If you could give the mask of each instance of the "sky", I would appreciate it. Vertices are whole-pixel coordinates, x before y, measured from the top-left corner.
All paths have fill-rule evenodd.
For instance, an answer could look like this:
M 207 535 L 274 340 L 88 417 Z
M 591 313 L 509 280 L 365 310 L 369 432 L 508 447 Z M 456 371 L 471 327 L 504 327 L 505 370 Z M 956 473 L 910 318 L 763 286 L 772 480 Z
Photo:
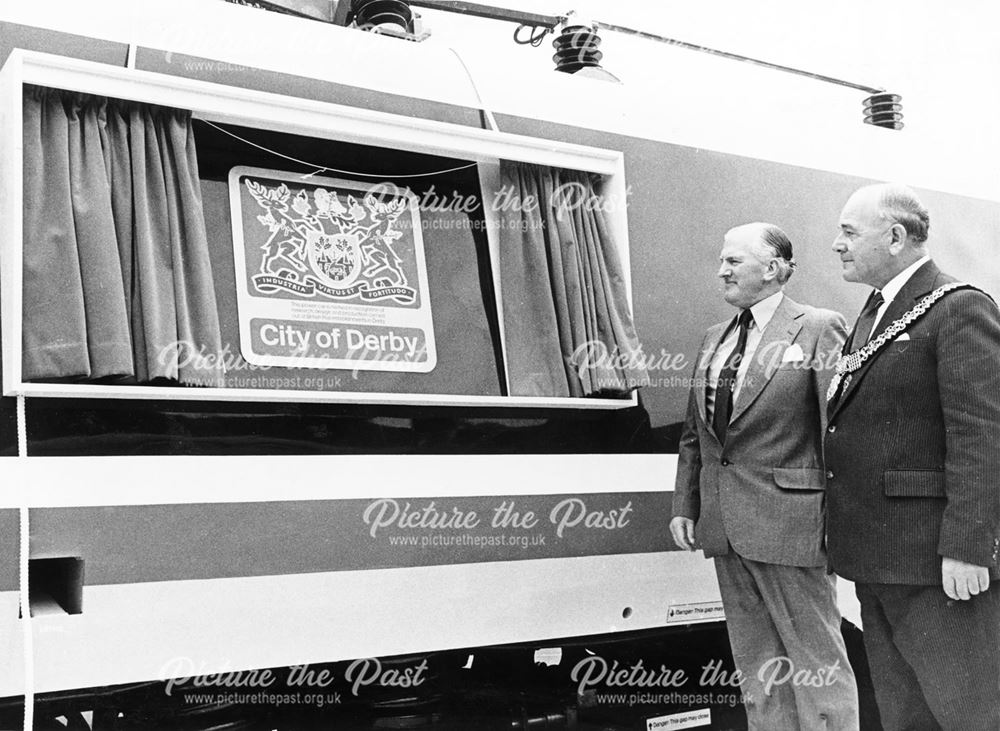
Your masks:
M 905 137 L 867 136 L 885 150 L 856 145 L 864 93 L 608 31 L 602 32 L 603 67 L 621 79 L 633 113 L 647 128 L 633 133 L 712 148 L 711 140 L 734 131 L 742 136 L 727 151 L 881 179 L 883 170 L 898 170 L 907 183 L 1000 201 L 1000 136 L 993 127 L 1000 114 L 1000 8 L 996 0 L 841 0 L 835 3 L 809 0 L 688 0 L 479 0 L 487 4 L 553 15 L 567 14 L 612 23 L 892 91 L 903 96 Z M 397 83 L 399 93 L 427 94 L 435 80 L 413 79 L 421 54 L 401 52 L 407 43 L 386 39 L 370 62 L 338 64 L 339 35 L 321 25 L 210 0 L 174 0 L 169 4 L 123 0 L 4 2 L 0 17 L 97 36 L 122 38 L 154 48 L 170 48 L 251 65 L 350 81 L 361 71 L 370 83 Z M 512 88 L 527 101 L 517 112 L 531 112 L 533 97 L 543 103 L 548 90 L 542 81 L 559 75 L 553 70 L 551 36 L 537 49 L 513 44 L 514 24 L 418 8 L 432 34 L 421 46 L 442 53 L 424 57 L 441 90 L 469 84 L 447 49 L 455 49 L 484 89 Z M 238 16 L 252 19 L 265 15 L 274 35 L 249 46 L 241 29 L 220 19 Z M 689 135 L 694 109 L 693 123 L 712 128 L 707 135 Z M 889 162 L 878 169 L 864 167 L 875 156 Z M 821 155 L 831 139 L 842 143 Z M 299 42 L 280 44 L 293 33 Z M 786 123 L 774 129 L 773 118 Z
M 903 95 L 905 132 L 932 166 L 958 169 L 980 181 L 985 197 L 1000 199 L 1000 176 L 993 173 L 1000 161 L 1000 136 L 993 123 L 1000 117 L 1000 6 L 991 0 L 958 0 L 951 2 L 880 0 L 845 0 L 835 3 L 785 0 L 681 2 L 641 0 L 495 0 L 489 4 L 556 16 L 575 10 L 578 16 L 633 28 L 887 90 Z M 603 30 L 603 65 L 630 87 L 655 88 L 658 84 L 672 90 L 671 98 L 709 104 L 712 93 L 732 97 L 734 108 L 754 106 L 751 97 L 766 98 L 770 92 L 778 103 L 800 104 L 804 123 L 817 123 L 831 108 L 825 99 L 838 94 L 846 100 L 843 113 L 861 118 L 862 92 L 830 89 L 828 84 L 750 68 L 745 64 Z M 526 78 L 553 71 L 551 36 L 537 49 L 512 43 L 513 24 L 419 9 L 432 35 L 426 43 L 453 46 L 470 59 L 470 67 L 501 66 L 510 74 Z M 651 97 L 651 113 L 666 103 Z
M 941 116 L 955 117 L 961 99 L 989 96 L 997 103 L 998 87 L 983 87 L 1000 74 L 1000 10 L 993 0 L 959 0 L 952 2 L 878 0 L 823 3 L 786 0 L 721 0 L 683 3 L 647 0 L 496 0 L 487 4 L 545 14 L 562 15 L 573 9 L 579 17 L 608 22 L 875 86 L 887 86 L 915 99 L 924 98 L 950 106 Z M 521 59 L 504 51 L 511 46 L 512 24 L 417 8 L 432 29 L 432 43 L 462 43 L 468 47 L 480 46 L 482 53 L 503 53 L 503 62 L 536 69 L 550 67 L 552 50 L 549 39 L 538 49 L 514 47 Z M 673 53 L 684 54 L 694 64 L 698 55 L 647 41 L 624 39 L 611 30 L 603 33 L 604 64 L 627 84 L 659 72 L 646 62 L 667 58 Z

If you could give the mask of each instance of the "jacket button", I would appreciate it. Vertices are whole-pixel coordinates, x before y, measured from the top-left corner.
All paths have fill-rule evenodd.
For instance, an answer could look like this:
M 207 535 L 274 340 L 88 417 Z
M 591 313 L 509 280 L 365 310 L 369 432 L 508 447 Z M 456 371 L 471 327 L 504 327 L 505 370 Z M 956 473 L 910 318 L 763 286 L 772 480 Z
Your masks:
M 723 458 L 721 461 L 721 465 L 724 466 L 729 466 L 730 463 L 728 459 Z
M 832 479 L 834 478 L 834 474 L 833 471 L 827 471 L 826 476 L 827 479 Z
M 836 430 L 836 425 L 829 425 L 827 431 L 830 433 L 834 433 Z

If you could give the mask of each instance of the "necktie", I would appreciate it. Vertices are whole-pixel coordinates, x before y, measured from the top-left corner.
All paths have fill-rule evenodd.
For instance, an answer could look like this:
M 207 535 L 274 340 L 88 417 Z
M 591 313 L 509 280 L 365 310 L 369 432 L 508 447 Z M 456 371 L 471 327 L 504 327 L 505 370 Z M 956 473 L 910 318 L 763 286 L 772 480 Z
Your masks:
M 884 299 L 880 291 L 875 290 L 860 315 L 853 334 L 850 347 L 849 352 L 853 352 L 864 346 L 868 341 L 872 332 L 878 310 L 884 303 Z
M 724 365 L 717 382 L 713 415 L 713 428 L 720 442 L 724 443 L 727 430 L 732 410 L 732 397 L 736 382 L 736 374 L 744 355 L 747 339 L 750 324 L 753 320 L 750 310 L 746 309 L 739 314 L 738 325 L 739 330 L 736 346 Z

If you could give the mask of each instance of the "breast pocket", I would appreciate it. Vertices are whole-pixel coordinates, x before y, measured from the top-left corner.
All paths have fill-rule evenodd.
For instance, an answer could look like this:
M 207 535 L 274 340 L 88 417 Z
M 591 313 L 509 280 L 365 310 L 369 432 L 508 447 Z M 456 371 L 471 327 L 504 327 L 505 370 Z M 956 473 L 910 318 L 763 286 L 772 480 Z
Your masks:
M 899 340 L 898 338 L 884 346 L 884 355 L 889 358 L 900 357 L 924 356 L 930 352 L 934 345 L 932 340 L 925 338 L 912 338 L 905 340 Z

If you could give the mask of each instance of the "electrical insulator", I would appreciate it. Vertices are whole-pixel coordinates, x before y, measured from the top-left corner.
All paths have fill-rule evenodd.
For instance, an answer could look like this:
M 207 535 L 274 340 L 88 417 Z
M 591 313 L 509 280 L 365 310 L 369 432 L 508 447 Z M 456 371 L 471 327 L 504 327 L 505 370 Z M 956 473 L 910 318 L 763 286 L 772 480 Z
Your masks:
M 574 73 L 586 67 L 601 67 L 599 63 L 604 54 L 596 48 L 601 44 L 601 39 L 591 26 L 584 25 L 565 26 L 553 41 L 553 45 L 556 49 L 556 53 L 553 57 L 557 71 L 568 73 Z
M 388 28 L 397 30 L 404 33 L 412 32 L 413 14 L 408 4 L 402 0 L 353 0 L 351 7 L 355 24 L 360 28 L 367 30 L 378 28 Z
M 878 93 L 864 99 L 864 123 L 885 128 L 898 130 L 903 128 L 901 96 L 896 94 L 888 93 Z

